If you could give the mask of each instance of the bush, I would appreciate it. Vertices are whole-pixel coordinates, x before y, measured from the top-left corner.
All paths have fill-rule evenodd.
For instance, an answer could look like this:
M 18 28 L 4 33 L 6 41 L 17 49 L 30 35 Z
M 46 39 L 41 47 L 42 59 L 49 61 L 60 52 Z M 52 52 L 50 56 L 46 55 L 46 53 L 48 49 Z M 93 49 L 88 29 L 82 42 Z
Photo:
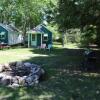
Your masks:
M 96 41 L 96 33 L 97 35 L 96 31 L 96 27 L 92 25 L 88 25 L 90 26 L 86 26 L 85 25 L 84 30 L 81 36 L 82 38 L 81 39 L 81 43 L 84 45 L 94 44 Z
M 81 37 L 81 33 L 80 29 L 68 29 L 66 35 L 67 39 L 67 43 L 71 42 L 72 43 L 80 43 Z

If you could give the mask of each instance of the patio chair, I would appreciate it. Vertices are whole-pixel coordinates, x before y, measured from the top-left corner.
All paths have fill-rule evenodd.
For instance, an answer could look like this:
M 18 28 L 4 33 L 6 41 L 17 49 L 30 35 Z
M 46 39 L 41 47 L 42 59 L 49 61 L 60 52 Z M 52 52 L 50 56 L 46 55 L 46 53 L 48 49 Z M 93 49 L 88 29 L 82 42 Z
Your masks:
M 45 48 L 49 50 L 50 53 L 52 46 L 52 44 L 48 44 L 48 46 L 49 47 Z
M 46 49 L 46 44 L 42 44 L 40 47 L 40 49 Z

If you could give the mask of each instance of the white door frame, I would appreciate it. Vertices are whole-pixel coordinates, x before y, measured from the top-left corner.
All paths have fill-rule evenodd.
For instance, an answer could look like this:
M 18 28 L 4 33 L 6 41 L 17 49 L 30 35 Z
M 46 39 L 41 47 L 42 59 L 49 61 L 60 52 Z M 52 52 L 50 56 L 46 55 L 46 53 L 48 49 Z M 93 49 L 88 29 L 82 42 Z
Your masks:
M 28 49 L 30 46 L 30 33 L 28 33 Z
M 41 34 L 41 47 L 43 43 L 42 44 L 43 40 L 42 33 Z

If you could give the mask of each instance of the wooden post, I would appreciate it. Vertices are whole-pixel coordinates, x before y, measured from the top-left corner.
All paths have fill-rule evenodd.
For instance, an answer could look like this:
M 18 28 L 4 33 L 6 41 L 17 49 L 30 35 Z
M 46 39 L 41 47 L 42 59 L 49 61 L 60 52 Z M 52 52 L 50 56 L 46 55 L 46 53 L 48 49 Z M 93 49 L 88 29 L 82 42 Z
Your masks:
M 30 33 L 28 33 L 28 49 L 30 46 Z
M 41 34 L 41 47 L 42 45 L 42 32 Z
M 35 34 L 35 45 L 37 48 L 37 34 Z

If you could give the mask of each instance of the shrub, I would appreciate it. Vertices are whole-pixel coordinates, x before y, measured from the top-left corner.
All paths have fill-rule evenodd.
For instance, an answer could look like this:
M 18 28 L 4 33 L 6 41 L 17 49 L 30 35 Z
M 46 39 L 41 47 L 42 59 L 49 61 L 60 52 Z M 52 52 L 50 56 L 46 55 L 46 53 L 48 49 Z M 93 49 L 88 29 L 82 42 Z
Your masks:
M 85 25 L 84 30 L 81 36 L 81 43 L 84 45 L 89 45 L 90 43 L 93 44 L 96 42 L 96 33 L 97 35 L 96 31 L 96 27 L 92 25 L 88 25 L 90 26 L 86 26 Z
M 67 43 L 71 42 L 72 43 L 80 43 L 81 37 L 81 33 L 80 29 L 74 28 L 76 29 L 68 29 L 66 35 L 67 39 Z

